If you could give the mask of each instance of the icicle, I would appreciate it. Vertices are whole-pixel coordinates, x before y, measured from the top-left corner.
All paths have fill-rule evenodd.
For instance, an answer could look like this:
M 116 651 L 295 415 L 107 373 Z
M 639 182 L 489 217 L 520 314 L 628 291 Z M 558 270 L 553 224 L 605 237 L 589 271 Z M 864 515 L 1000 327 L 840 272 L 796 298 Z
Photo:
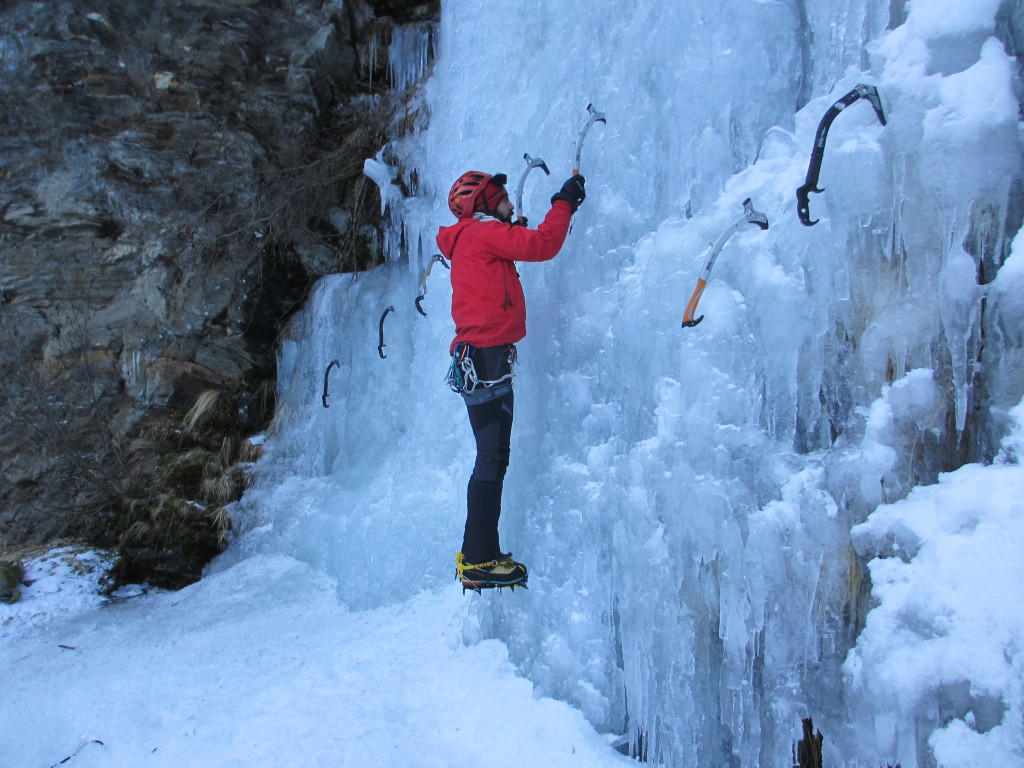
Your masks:
M 372 93 L 373 87 L 373 75 L 376 68 L 377 44 L 377 37 L 374 35 L 370 42 L 369 67 L 369 89 Z
M 426 73 L 432 51 L 432 45 L 436 28 L 436 23 L 425 22 L 395 27 L 388 51 L 388 65 L 390 88 L 401 91 L 422 80 Z

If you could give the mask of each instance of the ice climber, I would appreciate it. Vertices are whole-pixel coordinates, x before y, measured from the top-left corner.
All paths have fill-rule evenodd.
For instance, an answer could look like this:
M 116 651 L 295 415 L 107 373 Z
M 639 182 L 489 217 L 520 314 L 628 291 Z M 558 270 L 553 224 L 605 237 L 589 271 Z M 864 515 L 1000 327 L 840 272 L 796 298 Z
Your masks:
M 571 176 L 551 199 L 551 208 L 536 230 L 512 224 L 513 207 L 505 187 L 507 176 L 470 171 L 459 177 L 450 190 L 448 200 L 451 211 L 460 221 L 440 229 L 436 239 L 441 251 L 451 262 L 452 312 L 456 333 L 449 350 L 453 358 L 448 381 L 464 398 L 476 444 L 476 459 L 467 487 L 467 513 L 462 550 L 456 554 L 457 573 L 465 590 L 526 585 L 527 567 L 500 551 L 498 530 L 503 483 L 509 461 L 514 398 L 512 380 L 517 353 L 515 344 L 526 335 L 525 297 L 514 262 L 539 262 L 553 259 L 564 244 L 571 218 L 585 198 L 584 176 Z

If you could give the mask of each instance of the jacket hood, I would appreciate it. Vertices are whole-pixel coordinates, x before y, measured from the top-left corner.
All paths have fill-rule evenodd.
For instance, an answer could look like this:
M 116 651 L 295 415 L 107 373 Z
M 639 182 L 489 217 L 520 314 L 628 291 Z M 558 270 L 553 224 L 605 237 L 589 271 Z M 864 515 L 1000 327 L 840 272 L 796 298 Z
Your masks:
M 452 252 L 457 238 L 466 227 L 473 223 L 474 219 L 470 218 L 466 218 L 458 221 L 456 224 L 440 228 L 436 237 L 436 241 L 440 251 L 447 259 L 451 260 L 452 256 Z

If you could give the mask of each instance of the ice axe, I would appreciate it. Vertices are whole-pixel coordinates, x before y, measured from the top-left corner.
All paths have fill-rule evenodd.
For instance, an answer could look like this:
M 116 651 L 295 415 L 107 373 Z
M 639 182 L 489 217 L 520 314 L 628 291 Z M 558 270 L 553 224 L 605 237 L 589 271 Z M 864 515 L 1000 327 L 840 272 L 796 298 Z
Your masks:
M 802 224 L 806 226 L 814 226 L 819 220 L 811 220 L 809 214 L 809 192 L 821 193 L 825 190 L 817 187 L 828 130 L 835 118 L 846 108 L 862 97 L 870 102 L 881 125 L 886 126 L 886 120 L 877 88 L 871 85 L 859 84 L 833 104 L 826 112 L 819 123 L 804 185 L 798 188 L 796 192 L 798 203 L 798 215 Z
M 422 316 L 426 317 L 427 313 L 422 309 L 421 303 L 425 297 L 427 292 L 427 280 L 435 263 L 440 262 L 446 269 L 450 270 L 450 267 L 444 258 L 441 254 L 435 254 L 431 259 L 426 268 L 421 278 L 421 292 L 414 302 L 417 310 Z
M 324 408 L 329 408 L 328 401 L 329 393 L 328 389 L 329 375 L 333 367 L 340 367 L 340 361 L 337 358 L 330 363 L 325 371 L 323 381 L 323 385 L 322 404 Z
M 709 278 L 712 269 L 719 253 L 726 242 L 736 230 L 746 223 L 753 224 L 766 231 L 769 227 L 767 216 L 753 208 L 750 197 L 743 202 L 744 213 L 728 225 L 711 247 L 706 258 L 704 267 L 699 277 L 695 288 L 685 309 L 682 324 L 683 328 L 694 327 L 704 319 L 703 315 L 695 319 L 694 314 L 698 303 Z
M 379 338 L 378 353 L 381 359 L 386 359 L 386 356 L 383 350 L 386 345 L 384 339 L 384 322 L 389 313 L 396 311 L 393 305 L 389 305 L 384 311 L 379 320 Z
M 580 175 L 580 159 L 583 143 L 587 134 L 591 127 L 596 122 L 607 124 L 604 113 L 598 112 L 594 109 L 592 104 L 588 104 L 587 110 L 589 114 L 589 118 L 579 131 L 575 146 L 574 161 L 572 176 Z
M 518 184 L 516 194 L 517 223 L 523 226 L 527 225 L 527 219 L 523 213 L 523 195 L 526 178 L 534 168 L 540 168 L 544 171 L 546 175 L 550 175 L 550 171 L 543 160 L 539 158 L 532 158 L 528 153 L 524 153 L 523 159 L 527 162 L 527 166 L 520 178 Z

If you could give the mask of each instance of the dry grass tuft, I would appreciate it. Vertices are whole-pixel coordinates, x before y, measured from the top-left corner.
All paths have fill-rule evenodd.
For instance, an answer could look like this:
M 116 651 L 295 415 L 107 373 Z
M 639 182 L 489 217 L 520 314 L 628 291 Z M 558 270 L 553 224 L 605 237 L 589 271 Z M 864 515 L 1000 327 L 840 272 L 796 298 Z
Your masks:
M 202 422 L 214 413 L 220 402 L 223 393 L 219 390 L 206 390 L 200 394 L 195 403 L 186 415 L 182 425 L 183 429 L 188 433 L 193 433 Z

